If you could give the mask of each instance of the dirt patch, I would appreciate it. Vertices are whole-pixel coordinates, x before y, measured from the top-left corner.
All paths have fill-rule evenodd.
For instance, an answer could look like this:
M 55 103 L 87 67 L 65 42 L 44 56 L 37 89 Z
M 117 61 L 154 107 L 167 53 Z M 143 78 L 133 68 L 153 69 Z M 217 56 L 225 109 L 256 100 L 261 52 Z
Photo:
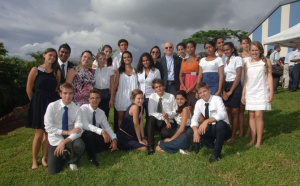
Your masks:
M 27 114 L 23 114 L 26 113 L 27 113 L 28 108 L 27 104 L 26 106 L 20 107 L 16 107 L 13 112 L 10 113 L 1 118 L 0 119 L 0 135 L 5 135 L 14 130 L 20 127 L 23 127 L 27 121 Z

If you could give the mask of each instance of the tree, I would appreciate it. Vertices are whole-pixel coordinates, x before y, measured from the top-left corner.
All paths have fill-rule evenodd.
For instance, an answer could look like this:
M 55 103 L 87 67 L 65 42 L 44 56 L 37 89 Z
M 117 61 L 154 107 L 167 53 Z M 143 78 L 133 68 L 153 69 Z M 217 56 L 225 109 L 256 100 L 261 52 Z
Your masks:
M 211 30 L 205 31 L 201 30 L 195 33 L 188 38 L 182 40 L 182 42 L 186 43 L 187 41 L 191 41 L 191 40 L 199 44 L 203 44 L 204 42 L 213 40 L 215 37 L 220 36 L 224 38 L 225 40 L 228 39 L 232 39 L 236 38 L 239 39 L 244 36 L 246 36 L 247 32 L 239 30 L 235 30 L 225 29 L 224 28 L 221 30 Z
M 3 42 L 0 42 L 0 56 L 7 56 L 8 51 L 5 49 L 4 44 Z

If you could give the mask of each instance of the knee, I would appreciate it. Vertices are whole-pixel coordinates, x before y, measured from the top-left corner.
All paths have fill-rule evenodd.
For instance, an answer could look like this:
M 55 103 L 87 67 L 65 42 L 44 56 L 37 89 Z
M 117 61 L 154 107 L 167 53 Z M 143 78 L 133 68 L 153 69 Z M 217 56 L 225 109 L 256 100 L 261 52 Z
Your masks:
M 170 136 L 170 130 L 165 127 L 163 128 L 162 128 L 160 133 L 162 138 L 164 138 L 162 139 L 166 138 Z
M 35 132 L 35 139 L 38 140 L 43 140 L 44 134 L 45 132 L 43 130 L 37 129 Z
M 75 151 L 76 150 L 78 152 L 83 153 L 85 149 L 85 145 L 83 141 L 79 138 L 80 139 L 76 139 L 73 143 L 73 147 Z

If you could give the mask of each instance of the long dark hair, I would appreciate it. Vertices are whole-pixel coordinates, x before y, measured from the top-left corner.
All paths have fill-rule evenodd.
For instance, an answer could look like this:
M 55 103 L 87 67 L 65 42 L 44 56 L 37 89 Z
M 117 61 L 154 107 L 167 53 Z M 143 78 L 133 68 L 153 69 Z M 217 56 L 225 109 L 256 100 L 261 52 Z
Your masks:
M 231 42 L 227 42 L 222 45 L 225 46 L 225 45 L 231 47 L 229 48 L 234 49 L 233 54 L 231 55 L 238 56 L 239 56 L 236 48 L 235 48 L 233 43 Z
M 127 51 L 126 51 L 122 53 L 121 60 L 121 64 L 118 70 L 119 70 L 119 74 L 123 73 L 124 71 L 125 73 L 125 64 L 123 58 L 124 54 L 129 54 L 132 59 L 132 56 L 131 52 Z
M 179 95 L 183 96 L 186 100 L 186 101 L 183 105 L 179 106 L 177 110 L 176 109 L 176 113 L 180 114 L 183 110 L 184 108 L 189 106 L 188 103 L 188 99 L 187 101 L 188 97 L 187 93 L 183 90 L 180 90 L 175 93 L 175 97 L 176 99 L 177 95 Z
M 147 57 L 150 63 L 149 66 L 150 70 L 154 71 L 155 70 L 154 66 L 154 62 L 151 55 L 148 53 L 146 52 L 141 55 L 138 63 L 137 68 L 138 73 L 142 73 L 143 71 L 144 66 L 143 65 L 143 57 Z
M 152 50 L 156 48 L 157 50 L 158 48 L 159 54 L 159 55 L 157 59 L 160 59 L 161 57 L 161 52 L 159 47 L 157 46 L 155 46 L 151 48 L 150 53 L 152 53 Z

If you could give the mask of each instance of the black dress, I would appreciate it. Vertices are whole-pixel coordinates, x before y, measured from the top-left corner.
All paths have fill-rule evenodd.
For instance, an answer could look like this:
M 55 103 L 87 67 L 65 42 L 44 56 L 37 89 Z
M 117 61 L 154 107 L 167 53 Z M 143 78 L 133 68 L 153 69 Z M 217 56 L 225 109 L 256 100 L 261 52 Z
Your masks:
M 130 115 L 129 112 L 130 109 L 133 104 L 131 104 L 127 109 L 125 113 L 124 117 L 120 126 L 120 130 L 116 133 L 118 141 L 118 148 L 121 150 L 131 150 L 139 148 L 146 146 L 144 145 L 139 143 L 135 130 L 133 120 L 133 116 Z M 141 109 L 139 106 L 139 116 L 141 112 Z
M 44 68 L 38 67 L 38 74 L 36 77 L 34 84 L 34 93 L 30 103 L 28 112 L 27 119 L 26 127 L 37 129 L 43 129 L 44 131 L 44 117 L 48 104 L 55 101 L 59 99 L 58 93 L 55 91 L 57 86 L 57 79 L 54 74 L 53 72 L 49 73 L 44 72 Z

